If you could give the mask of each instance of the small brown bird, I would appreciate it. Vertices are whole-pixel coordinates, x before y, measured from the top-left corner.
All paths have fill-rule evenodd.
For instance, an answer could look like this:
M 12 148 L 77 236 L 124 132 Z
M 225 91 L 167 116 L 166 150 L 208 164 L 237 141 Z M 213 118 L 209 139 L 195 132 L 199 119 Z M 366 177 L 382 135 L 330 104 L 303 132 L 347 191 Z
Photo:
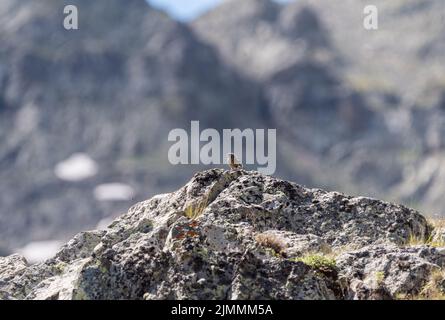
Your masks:
M 240 163 L 233 153 L 229 153 L 227 157 L 227 162 L 229 166 L 232 170 L 238 170 L 243 168 L 242 164 Z

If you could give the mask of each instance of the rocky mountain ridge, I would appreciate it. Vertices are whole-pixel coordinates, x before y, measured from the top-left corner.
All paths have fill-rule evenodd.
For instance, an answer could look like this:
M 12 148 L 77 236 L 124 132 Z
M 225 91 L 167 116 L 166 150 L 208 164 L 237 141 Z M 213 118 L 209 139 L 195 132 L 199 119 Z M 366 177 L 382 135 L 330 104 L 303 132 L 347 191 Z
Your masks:
M 424 217 L 414 210 L 402 206 L 364 197 L 352 197 L 340 193 L 306 188 L 294 183 L 250 171 L 226 171 L 219 168 L 197 173 L 184 187 L 172 193 L 159 195 L 137 204 L 104 229 L 80 233 L 61 248 L 55 257 L 39 264 L 27 265 L 26 260 L 18 255 L 0 258 L 0 298 L 5 299 L 392 299 L 423 294 L 433 275 L 443 271 L 445 263 L 445 247 L 424 243 L 414 244 L 411 239 L 429 239 L 431 236 L 444 238 L 444 229 L 433 229 Z M 445 282 L 436 281 L 438 291 Z

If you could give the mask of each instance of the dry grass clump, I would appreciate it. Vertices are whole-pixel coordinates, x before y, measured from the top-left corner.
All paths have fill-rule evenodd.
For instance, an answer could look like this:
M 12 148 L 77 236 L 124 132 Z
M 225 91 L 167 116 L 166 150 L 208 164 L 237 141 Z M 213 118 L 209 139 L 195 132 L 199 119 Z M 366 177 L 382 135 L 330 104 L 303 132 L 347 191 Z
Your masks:
M 445 233 L 445 218 L 433 218 L 429 217 L 427 221 L 432 231 L 430 233 L 427 237 L 423 237 L 412 234 L 411 233 L 405 245 L 406 246 L 428 245 L 434 247 L 445 247 L 445 239 L 437 239 L 435 236 L 435 231 L 439 230 L 443 230 Z
M 436 270 L 431 273 L 430 278 L 427 284 L 425 285 L 419 295 L 424 299 L 433 300 L 445 300 L 445 273 L 441 270 Z
M 406 244 L 404 245 L 408 246 L 427 245 L 433 247 L 445 247 L 445 241 L 441 240 L 433 240 L 433 235 L 430 235 L 428 238 L 416 236 L 412 234 L 410 234 L 409 238 Z
M 444 229 L 445 227 L 445 218 L 431 218 L 431 217 L 427 219 L 428 223 L 435 229 Z
M 283 257 L 285 257 L 285 253 L 286 245 L 284 241 L 276 235 L 267 233 L 261 233 L 263 234 L 259 234 L 255 237 L 255 241 L 263 247 L 272 250 L 275 256 L 276 255 Z

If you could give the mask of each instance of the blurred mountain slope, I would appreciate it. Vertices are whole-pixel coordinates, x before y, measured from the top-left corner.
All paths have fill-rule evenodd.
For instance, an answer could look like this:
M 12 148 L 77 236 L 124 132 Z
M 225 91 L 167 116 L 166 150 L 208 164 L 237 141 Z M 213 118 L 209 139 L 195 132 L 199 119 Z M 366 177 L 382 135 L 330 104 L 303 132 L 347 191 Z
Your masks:
M 263 78 L 293 64 L 304 56 L 309 56 L 318 60 L 323 59 L 338 66 L 346 75 L 353 85 L 359 88 L 380 90 L 387 89 L 413 103 L 416 98 L 425 98 L 428 89 L 435 83 L 443 86 L 445 45 L 444 38 L 445 24 L 443 15 L 445 4 L 442 0 L 414 0 L 392 1 L 378 0 L 371 3 L 379 8 L 379 31 L 368 31 L 363 27 L 364 9 L 370 2 L 363 0 L 353 0 L 337 1 L 324 0 L 314 1 L 304 0 L 294 1 L 283 7 L 270 0 L 248 0 L 244 1 L 226 0 L 221 6 L 197 19 L 193 24 L 196 31 L 205 39 L 217 47 L 226 61 L 236 65 L 245 72 L 256 77 Z M 341 59 L 333 60 L 334 53 Z

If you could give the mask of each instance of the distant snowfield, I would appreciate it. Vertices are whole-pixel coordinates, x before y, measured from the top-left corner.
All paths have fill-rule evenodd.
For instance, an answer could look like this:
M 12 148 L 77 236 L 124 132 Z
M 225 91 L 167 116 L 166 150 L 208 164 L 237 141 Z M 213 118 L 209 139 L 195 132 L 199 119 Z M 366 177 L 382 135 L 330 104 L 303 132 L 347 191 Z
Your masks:
M 63 242 L 58 240 L 50 240 L 46 241 L 37 241 L 31 242 L 21 248 L 13 251 L 20 254 L 25 257 L 28 262 L 32 264 L 42 262 L 54 256 L 63 244 Z
M 67 159 L 59 163 L 55 167 L 54 172 L 56 176 L 60 179 L 65 181 L 76 182 L 84 180 L 90 178 L 94 176 L 98 173 L 98 167 L 96 163 L 88 154 L 82 153 L 76 153 L 71 156 Z
M 127 201 L 132 199 L 135 195 L 134 189 L 130 186 L 125 184 L 119 183 L 110 183 L 104 184 L 99 185 L 95 188 L 94 193 L 95 198 L 99 201 Z

